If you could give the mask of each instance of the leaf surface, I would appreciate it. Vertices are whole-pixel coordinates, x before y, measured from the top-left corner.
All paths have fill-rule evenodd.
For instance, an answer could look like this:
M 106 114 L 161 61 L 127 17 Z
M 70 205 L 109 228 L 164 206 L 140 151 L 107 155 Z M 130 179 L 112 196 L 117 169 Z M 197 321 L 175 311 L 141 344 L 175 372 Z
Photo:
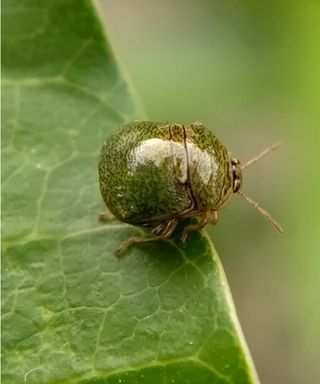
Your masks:
M 86 0 L 4 0 L 3 5 L 3 117 L 2 157 L 4 165 L 2 175 L 3 201 L 2 316 L 3 342 L 2 379 L 5 384 L 28 383 L 151 383 L 252 383 L 257 381 L 236 317 L 222 269 L 215 251 L 203 233 L 193 233 L 185 249 L 180 249 L 173 240 L 133 248 L 120 260 L 113 255 L 114 250 L 133 233 L 141 233 L 140 229 L 131 227 L 115 220 L 103 225 L 98 222 L 98 216 L 104 209 L 97 182 L 97 156 L 107 134 L 120 123 L 143 117 L 135 98 L 118 66 L 92 4 Z

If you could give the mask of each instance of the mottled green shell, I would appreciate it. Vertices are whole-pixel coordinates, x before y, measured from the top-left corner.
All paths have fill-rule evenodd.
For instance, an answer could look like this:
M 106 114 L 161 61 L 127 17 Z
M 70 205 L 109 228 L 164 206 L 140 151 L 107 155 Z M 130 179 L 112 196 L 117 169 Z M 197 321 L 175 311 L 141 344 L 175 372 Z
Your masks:
M 173 218 L 192 216 L 200 212 L 218 209 L 224 206 L 232 195 L 232 181 L 231 160 L 225 148 L 209 130 L 199 123 L 188 125 L 142 121 L 137 121 L 122 126 L 113 133 L 104 143 L 99 160 L 99 178 L 101 194 L 107 206 L 114 215 L 121 220 L 133 224 L 147 225 L 167 221 Z

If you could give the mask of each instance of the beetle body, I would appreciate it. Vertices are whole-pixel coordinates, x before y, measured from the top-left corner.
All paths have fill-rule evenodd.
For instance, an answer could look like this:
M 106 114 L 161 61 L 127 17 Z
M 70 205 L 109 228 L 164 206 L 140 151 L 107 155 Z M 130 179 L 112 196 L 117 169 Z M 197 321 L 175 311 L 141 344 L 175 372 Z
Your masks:
M 102 196 L 108 208 L 119 219 L 125 222 L 136 225 L 155 225 L 175 219 L 195 216 L 201 213 L 220 209 L 226 204 L 232 195 L 233 189 L 232 161 L 226 149 L 210 131 L 200 123 L 195 123 L 188 125 L 137 121 L 122 126 L 109 137 L 104 144 L 101 153 L 99 163 L 100 188 Z
M 231 158 L 228 152 L 211 131 L 198 122 L 187 125 L 145 121 L 136 121 L 122 126 L 109 137 L 104 144 L 99 159 L 99 179 L 101 195 L 110 211 L 119 219 L 130 224 L 152 227 L 152 233 L 156 236 L 148 238 L 132 237 L 119 247 L 115 254 L 120 255 L 131 245 L 169 238 L 180 219 L 191 217 L 197 222 L 185 226 L 180 239 L 184 244 L 189 232 L 200 229 L 208 223 L 215 224 L 217 220 L 217 211 L 226 205 L 233 193 L 237 193 L 269 220 L 278 231 L 282 233 L 283 229 L 272 217 L 269 213 L 241 191 L 243 170 L 280 146 L 276 144 L 268 148 L 241 167 L 239 160 Z M 100 215 L 103 219 L 108 215 Z

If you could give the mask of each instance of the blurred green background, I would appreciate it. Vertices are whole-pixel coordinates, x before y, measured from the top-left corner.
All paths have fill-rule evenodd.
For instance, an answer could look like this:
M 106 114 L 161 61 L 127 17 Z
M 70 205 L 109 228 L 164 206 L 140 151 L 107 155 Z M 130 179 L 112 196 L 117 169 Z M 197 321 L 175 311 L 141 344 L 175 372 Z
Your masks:
M 223 1 L 185 0 L 153 2 L 146 0 L 131 1 L 101 0 L 97 1 L 117 56 L 138 93 L 150 120 L 181 122 L 200 121 L 209 127 L 236 157 L 244 161 L 278 140 L 283 142 L 282 148 L 245 171 L 243 190 L 259 202 L 283 225 L 285 232 L 281 237 L 272 226 L 238 196 L 219 214 L 219 223 L 209 231 L 224 265 L 244 332 L 262 383 L 314 384 L 320 382 L 320 240 L 320 20 L 320 0 L 292 1 L 279 1 L 227 0 Z

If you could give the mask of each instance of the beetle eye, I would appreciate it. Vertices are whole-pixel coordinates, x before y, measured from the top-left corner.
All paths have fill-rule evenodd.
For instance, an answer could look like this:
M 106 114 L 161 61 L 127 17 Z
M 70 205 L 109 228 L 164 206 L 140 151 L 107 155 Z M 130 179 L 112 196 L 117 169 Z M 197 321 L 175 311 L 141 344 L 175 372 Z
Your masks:
M 235 193 L 239 191 L 241 187 L 241 184 L 239 179 L 237 177 L 235 180 L 234 178 L 233 192 Z
M 239 191 L 241 187 L 242 183 L 242 178 L 241 174 L 240 161 L 237 159 L 232 159 L 232 166 L 233 184 L 233 192 L 235 193 Z

